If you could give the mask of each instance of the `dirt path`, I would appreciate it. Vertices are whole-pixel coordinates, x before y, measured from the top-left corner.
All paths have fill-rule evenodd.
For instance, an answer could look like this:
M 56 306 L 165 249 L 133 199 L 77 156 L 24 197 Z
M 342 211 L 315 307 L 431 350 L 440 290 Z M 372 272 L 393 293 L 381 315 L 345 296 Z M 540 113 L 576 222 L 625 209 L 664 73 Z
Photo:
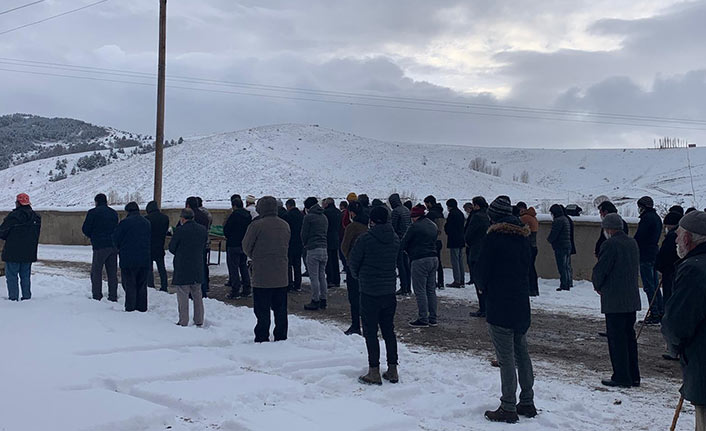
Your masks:
M 560 362 L 567 366 L 574 364 L 610 377 L 611 369 L 606 339 L 597 333 L 605 330 L 604 322 L 583 317 L 550 313 L 533 309 L 531 326 L 528 336 L 530 353 L 533 358 L 550 362 Z M 418 345 L 438 350 L 465 352 L 470 351 L 490 359 L 494 356 L 484 319 L 469 317 L 470 306 L 453 299 L 438 297 L 439 327 L 425 329 L 411 328 L 407 323 L 416 317 L 417 308 L 414 297 L 399 299 L 396 318 L 396 329 L 399 339 L 409 344 Z M 679 363 L 663 360 L 661 356 L 664 351 L 663 341 L 658 326 L 646 326 L 639 341 L 640 370 L 643 377 L 681 379 Z M 304 305 L 310 301 L 309 286 L 305 284 L 301 293 L 289 295 L 288 309 L 290 314 L 332 322 L 344 330 L 350 325 L 349 306 L 345 287 L 329 289 L 328 309 L 322 311 L 310 312 L 303 309 Z M 224 286 L 227 277 L 221 276 L 211 276 L 210 297 L 235 306 L 252 306 L 252 299 L 229 300 L 226 296 L 231 289 Z M 64 268 L 74 268 L 86 274 L 90 273 L 90 264 L 83 263 L 52 261 L 41 261 L 46 266 Z

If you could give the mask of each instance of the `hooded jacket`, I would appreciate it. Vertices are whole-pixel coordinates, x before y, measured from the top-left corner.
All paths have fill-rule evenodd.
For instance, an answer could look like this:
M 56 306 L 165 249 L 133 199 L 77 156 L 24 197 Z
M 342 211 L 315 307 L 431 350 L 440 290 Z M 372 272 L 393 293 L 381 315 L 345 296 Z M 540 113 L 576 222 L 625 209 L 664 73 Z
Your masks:
M 425 216 L 421 216 L 408 229 L 401 242 L 400 248 L 407 253 L 411 261 L 429 257 L 436 257 L 436 245 L 438 228 L 435 223 L 430 220 Z
M 393 193 L 388 200 L 392 209 L 390 221 L 393 229 L 400 239 L 403 238 L 411 224 L 410 210 L 402 204 L 399 194 Z
M 350 254 L 348 264 L 352 276 L 359 281 L 360 293 L 372 296 L 395 295 L 397 277 L 396 270 L 400 241 L 389 222 L 373 226 L 369 231 L 358 238 Z
M 302 224 L 301 236 L 304 247 L 307 250 L 311 250 L 319 248 L 327 249 L 328 245 L 328 239 L 327 235 L 328 227 L 328 220 L 324 214 L 324 211 L 319 204 L 315 204 L 309 209 L 304 217 Z
M 119 222 L 119 218 L 118 213 L 106 204 L 100 204 L 88 211 L 82 227 L 83 234 L 90 239 L 93 250 L 113 247 L 112 235 Z
M 552 246 L 553 250 L 569 250 L 572 248 L 571 237 L 571 225 L 568 218 L 564 215 L 563 211 L 559 205 L 554 205 L 549 209 L 553 217 L 551 230 L 547 240 Z
M 139 211 L 130 211 L 127 215 L 118 225 L 113 234 L 113 242 L 115 246 L 119 251 L 119 264 L 120 268 L 136 268 L 149 267 L 152 265 L 151 254 L 151 226 L 149 222 L 146 218 L 140 215 Z
M 169 217 L 161 212 L 155 202 L 151 201 L 146 208 L 147 215 L 144 217 L 150 222 L 151 228 L 151 237 L 150 241 L 151 247 L 151 259 L 161 258 L 165 256 L 165 249 L 164 247 L 166 238 L 170 225 Z
M 244 237 L 242 243 L 244 253 L 252 260 L 252 278 L 251 283 L 253 288 L 282 288 L 288 286 L 288 254 L 290 235 L 289 225 L 277 215 L 277 203 L 275 198 L 266 196 L 258 200 L 257 209 L 259 217 L 250 224 Z
M 483 240 L 487 233 L 490 223 L 486 207 L 472 212 L 465 234 L 465 241 L 469 249 L 469 258 L 471 262 L 477 261 L 479 257 Z
M 529 227 L 530 231 L 530 243 L 531 247 L 537 248 L 537 234 L 539 227 L 539 223 L 536 216 L 536 211 L 532 206 L 527 209 L 520 209 L 520 219 L 522 223 Z
M 16 208 L 6 216 L 0 228 L 0 239 L 5 240 L 5 244 L 2 253 L 2 260 L 6 262 L 24 263 L 37 262 L 37 251 L 41 227 L 41 218 L 39 214 L 35 213 L 29 205 Z
M 479 290 L 484 293 L 486 300 L 486 316 L 489 324 L 513 330 L 522 334 L 526 332 L 530 325 L 529 272 L 531 256 L 530 246 L 528 238 L 530 233 L 529 228 L 523 225 L 517 217 L 509 216 L 492 225 L 483 241 L 479 259 L 474 269 L 474 281 Z

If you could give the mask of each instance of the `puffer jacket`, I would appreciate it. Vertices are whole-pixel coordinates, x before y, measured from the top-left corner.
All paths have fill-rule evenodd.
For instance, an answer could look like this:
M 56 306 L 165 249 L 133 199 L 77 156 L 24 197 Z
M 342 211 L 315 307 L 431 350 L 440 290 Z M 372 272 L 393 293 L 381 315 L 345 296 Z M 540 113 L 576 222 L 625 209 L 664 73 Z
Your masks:
M 552 224 L 551 230 L 547 240 L 552 246 L 553 250 L 569 250 L 572 248 L 571 235 L 571 226 L 568 218 L 562 214 L 558 215 L 553 214 L 554 218 Z
M 391 218 L 391 224 L 393 229 L 400 239 L 404 236 L 411 224 L 410 210 L 402 204 L 399 194 L 393 193 L 388 200 L 392 209 Z
M 412 224 L 403 238 L 400 246 L 408 255 L 411 261 L 429 257 L 436 257 L 436 245 L 438 228 L 435 223 L 430 220 L 425 216 L 421 216 Z
M 360 288 L 360 293 L 372 296 L 395 295 L 397 277 L 396 270 L 400 241 L 389 222 L 384 224 L 375 225 L 366 233 L 359 237 L 352 250 L 348 262 L 352 277 L 359 280 Z
M 318 203 L 309 209 L 304 217 L 302 224 L 301 236 L 304 247 L 307 250 L 311 250 L 319 248 L 327 249 L 328 245 L 328 238 L 327 234 L 328 228 L 328 220 L 324 214 L 323 208 Z
M 8 214 L 0 227 L 0 239 L 6 240 L 2 252 L 2 260 L 5 262 L 28 263 L 37 261 L 37 251 L 41 227 L 41 219 L 40 215 L 33 211 L 30 206 L 20 206 Z

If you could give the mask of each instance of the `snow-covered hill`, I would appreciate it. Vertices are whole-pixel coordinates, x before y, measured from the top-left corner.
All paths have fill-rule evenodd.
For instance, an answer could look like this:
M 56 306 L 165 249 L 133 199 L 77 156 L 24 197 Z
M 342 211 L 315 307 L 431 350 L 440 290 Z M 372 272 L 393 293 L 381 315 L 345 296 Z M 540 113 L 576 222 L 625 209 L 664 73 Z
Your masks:
M 188 195 L 200 195 L 212 207 L 227 206 L 232 193 L 301 198 L 311 195 L 341 197 L 352 191 L 383 199 L 395 191 L 418 200 L 431 193 L 442 199 L 454 197 L 464 202 L 479 194 L 492 198 L 500 193 L 545 208 L 552 202 L 579 203 L 587 210 L 596 196 L 606 195 L 622 203 L 632 202 L 647 193 L 663 206 L 679 203 L 692 206 L 691 183 L 686 149 L 655 150 L 561 150 L 490 148 L 428 144 L 383 142 L 316 126 L 287 124 L 261 127 L 196 139 L 187 139 L 183 144 L 164 150 L 164 205 L 180 206 Z M 89 207 L 96 192 L 102 192 L 120 197 L 138 194 L 144 202 L 152 193 L 154 154 L 143 154 L 56 182 L 48 182 L 46 172 L 57 162 L 51 159 L 24 164 L 0 172 L 0 200 L 5 208 L 18 192 L 29 192 L 36 207 Z M 706 149 L 696 148 L 688 151 L 698 205 L 703 206 L 706 200 L 699 201 L 699 191 L 706 190 Z M 500 177 L 471 170 L 469 165 L 475 158 L 500 171 Z M 633 205 L 626 205 L 624 215 L 634 215 Z

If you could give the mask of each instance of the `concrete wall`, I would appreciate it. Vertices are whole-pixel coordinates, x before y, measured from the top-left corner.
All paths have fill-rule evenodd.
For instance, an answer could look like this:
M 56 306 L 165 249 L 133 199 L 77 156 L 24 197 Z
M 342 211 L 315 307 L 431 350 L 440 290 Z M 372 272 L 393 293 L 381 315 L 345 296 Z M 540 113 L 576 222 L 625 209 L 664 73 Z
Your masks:
M 40 211 L 42 218 L 42 226 L 40 242 L 44 244 L 79 245 L 90 245 L 89 240 L 82 235 L 81 228 L 85 215 L 84 211 L 71 212 L 63 211 Z M 579 218 L 574 218 L 575 228 L 575 240 L 577 248 L 577 254 L 572 257 L 572 262 L 575 279 L 590 279 L 592 267 L 595 263 L 595 258 L 593 254 L 595 243 L 600 233 L 600 224 L 594 221 L 583 221 Z M 546 240 L 551 227 L 551 221 L 541 221 L 538 236 L 538 244 L 539 252 L 536 264 L 538 275 L 543 278 L 558 278 L 554 255 L 550 245 Z M 231 210 L 215 209 L 211 211 L 215 225 L 223 225 Z M 180 209 L 167 209 L 163 211 L 170 217 L 171 226 L 176 225 L 179 217 Z M 444 247 L 442 258 L 444 265 L 448 267 L 450 261 L 448 249 Z M 635 230 L 637 225 L 630 225 L 631 235 Z M 4 218 L 7 212 L 0 212 L 0 218 Z M 443 233 L 442 240 L 445 244 L 446 237 Z M 120 211 L 120 216 L 124 218 L 124 213 Z

